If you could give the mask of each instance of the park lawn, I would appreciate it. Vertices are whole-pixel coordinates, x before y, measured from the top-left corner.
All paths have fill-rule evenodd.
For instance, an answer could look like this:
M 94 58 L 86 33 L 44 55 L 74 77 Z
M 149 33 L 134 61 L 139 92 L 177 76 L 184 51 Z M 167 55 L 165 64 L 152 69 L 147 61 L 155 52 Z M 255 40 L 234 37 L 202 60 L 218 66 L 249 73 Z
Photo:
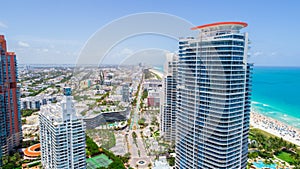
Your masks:
M 255 138 L 252 136 L 255 136 L 255 133 L 259 133 L 267 137 L 274 137 L 281 138 L 279 137 L 274 135 L 263 130 L 256 128 L 250 128 L 249 137 L 251 139 Z M 290 141 L 285 140 L 287 143 L 292 144 L 294 143 L 288 142 Z M 296 148 L 300 150 L 300 146 L 296 146 L 298 147 Z
M 260 129 L 256 128 L 250 128 L 249 136 L 250 134 L 249 138 L 250 137 L 255 133 L 262 133 L 260 134 L 264 135 L 268 137 L 278 137 L 274 135 Z
M 291 154 L 283 151 L 282 151 L 277 155 L 276 155 L 279 159 L 283 160 L 291 164 L 292 162 L 293 164 L 294 160 L 291 156 Z
M 101 145 L 101 147 L 106 148 L 104 149 L 109 149 L 115 146 L 116 142 L 116 139 L 113 130 L 105 129 L 88 129 L 90 130 L 86 130 L 87 135 L 93 139 L 93 140 L 97 140 L 97 143 Z

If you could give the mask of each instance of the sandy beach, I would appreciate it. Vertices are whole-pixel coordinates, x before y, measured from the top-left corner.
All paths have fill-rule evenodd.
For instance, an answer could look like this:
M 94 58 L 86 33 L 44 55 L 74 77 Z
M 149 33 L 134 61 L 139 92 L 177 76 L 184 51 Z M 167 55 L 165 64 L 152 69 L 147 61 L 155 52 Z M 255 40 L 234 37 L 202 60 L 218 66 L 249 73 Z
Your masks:
M 158 75 L 159 76 L 161 77 L 159 78 L 163 78 L 163 73 L 155 69 L 150 69 L 148 70 Z
M 300 146 L 300 130 L 296 128 L 289 126 L 279 121 L 260 114 L 255 112 L 251 112 L 250 124 L 255 128 L 257 128 L 263 130 L 276 136 L 281 137 L 285 140 Z

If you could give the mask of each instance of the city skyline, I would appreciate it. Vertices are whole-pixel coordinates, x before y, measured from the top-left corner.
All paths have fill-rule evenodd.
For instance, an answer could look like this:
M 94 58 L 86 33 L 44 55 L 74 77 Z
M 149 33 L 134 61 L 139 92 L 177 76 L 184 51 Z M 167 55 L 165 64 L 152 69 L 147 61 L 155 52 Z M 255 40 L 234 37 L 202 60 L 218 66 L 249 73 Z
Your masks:
M 251 33 L 250 39 L 252 43 L 250 52 L 251 56 L 250 61 L 259 66 L 300 66 L 298 57 L 300 53 L 297 50 L 297 34 L 293 34 L 298 30 L 300 25 L 294 21 L 300 16 L 297 10 L 298 2 L 289 1 L 289 3 L 271 2 L 273 3 L 256 1 L 246 3 L 237 1 L 230 3 L 226 3 L 219 1 L 218 5 L 212 2 L 185 2 L 184 4 L 176 2 L 171 3 L 165 2 L 159 2 L 159 5 L 152 5 L 157 3 L 157 1 L 151 2 L 144 2 L 132 1 L 133 4 L 125 2 L 118 2 L 119 5 L 110 5 L 115 3 L 99 2 L 73 2 L 67 1 L 55 3 L 46 2 L 42 4 L 32 2 L 34 1 L 16 3 L 9 1 L 2 4 L 7 7 L 2 10 L 5 15 L 0 16 L 0 34 L 4 34 L 10 42 L 9 47 L 17 53 L 19 64 L 56 64 L 58 59 L 62 64 L 75 64 L 81 49 L 89 38 L 98 30 L 104 26 L 119 18 L 137 13 L 152 12 L 165 13 L 179 17 L 188 21 L 196 26 L 208 23 L 231 20 L 236 21 L 246 21 L 251 25 L 246 30 Z M 141 49 L 155 48 L 159 46 L 164 49 L 172 52 L 176 52 L 177 45 L 176 41 L 158 36 L 142 35 L 126 41 L 108 55 L 113 63 L 115 57 L 119 57 L 119 55 L 130 55 Z M 16 12 L 8 12 L 11 8 L 16 9 Z M 209 11 L 214 8 L 214 12 Z M 142 41 L 145 43 L 137 43 Z M 169 45 L 165 45 L 167 41 Z
M 296 22 L 300 16 L 298 1 L 272 2 L 255 0 L 246 2 L 235 0 L 227 2 L 219 0 L 213 1 L 160 1 L 156 0 L 143 2 L 135 0 L 129 1 L 46 1 L 40 4 L 33 0 L 21 1 L 13 1 L 1 2 L 0 31 L 0 165 L 0 169 L 23 168 L 67 168 L 90 169 L 106 168 L 115 169 L 147 168 L 160 169 L 192 169 L 205 168 L 209 169 L 250 168 L 300 168 L 300 116 L 299 112 L 300 54 L 298 43 L 300 23 Z
M 110 29 L 103 29 L 99 34 L 107 36 L 103 46 L 98 46 L 102 36 L 95 35 L 81 59 L 97 62 L 102 59 L 96 51 L 100 49 L 109 50 L 110 45 L 128 35 L 152 30 L 166 37 L 176 37 L 177 33 L 184 34 L 184 28 L 194 31 L 196 35 L 181 37 L 178 42 L 178 53 L 165 53 L 168 59 L 163 70 L 131 58 L 132 61 L 139 63 L 135 66 L 127 66 L 128 60 L 123 61 L 124 65 L 116 66 L 109 65 L 80 67 L 69 65 L 46 65 L 18 66 L 14 52 L 7 52 L 4 36 L 0 36 L 0 42 L 2 69 L 2 108 L 1 125 L 10 129 L 17 128 L 9 122 L 22 122 L 22 144 L 6 154 L 2 154 L 3 169 L 37 166 L 47 168 L 103 168 L 124 169 L 128 167 L 161 169 L 178 168 L 251 168 L 271 167 L 277 168 L 298 167 L 300 152 L 297 148 L 300 144 L 300 133 L 298 129 L 299 114 L 292 111 L 288 106 L 280 113 L 277 105 L 260 99 L 266 97 L 285 99 L 286 94 L 290 93 L 288 103 L 297 106 L 297 92 L 299 68 L 263 68 L 264 76 L 259 81 L 253 77 L 253 84 L 268 84 L 269 86 L 260 85 L 263 95 L 258 98 L 252 87 L 252 64 L 248 59 L 249 39 L 246 22 L 230 21 L 226 22 L 208 23 L 191 29 L 189 24 L 173 16 L 153 13 L 123 18 L 127 21 L 135 21 L 147 18 L 159 21 L 165 19 L 164 28 L 156 25 L 152 27 L 152 22 L 119 33 Z M 8 129 L 2 127 L 1 140 L 13 140 L 3 132 Z M 107 28 L 118 29 L 123 26 L 124 20 L 118 20 L 115 26 Z M 173 25 L 169 23 L 176 24 L 177 28 L 168 31 Z M 21 112 L 21 120 L 16 116 L 16 112 Z M 149 53 L 155 51 L 150 48 L 144 52 Z M 277 89 L 272 80 L 280 84 Z M 290 158 L 283 158 L 281 154 L 287 154 Z M 277 93 L 279 97 L 273 97 L 272 93 Z M 125 22 L 128 26 L 133 22 Z M 275 86 L 272 91 L 267 89 Z M 292 92 L 287 92 L 290 87 Z M 16 101 L 20 96 L 20 102 Z M 253 108 L 250 112 L 250 104 Z

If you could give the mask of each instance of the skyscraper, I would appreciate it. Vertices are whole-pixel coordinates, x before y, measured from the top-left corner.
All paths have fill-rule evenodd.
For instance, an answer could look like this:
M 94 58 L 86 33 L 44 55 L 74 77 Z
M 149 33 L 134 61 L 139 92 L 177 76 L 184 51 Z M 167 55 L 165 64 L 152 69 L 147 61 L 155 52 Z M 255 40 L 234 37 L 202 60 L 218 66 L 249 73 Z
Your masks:
M 76 116 L 75 108 L 73 101 L 73 96 L 71 96 L 71 88 L 66 87 L 68 88 L 64 88 L 64 95 L 63 99 L 60 103 L 54 104 L 48 104 L 42 107 L 39 115 L 40 131 L 41 153 L 41 160 L 42 164 L 45 169 L 59 168 L 82 169 L 86 168 L 85 140 L 85 124 L 81 118 Z
M 176 124 L 175 126 L 176 118 L 176 100 L 177 88 L 176 90 L 177 84 L 177 67 L 178 57 L 177 55 L 172 53 L 168 53 L 166 57 L 166 61 L 164 67 L 163 85 L 162 88 L 162 96 L 160 100 L 161 101 L 160 108 L 160 121 L 161 119 L 160 126 L 160 131 L 165 141 L 171 142 L 175 142 L 176 130 Z
M 1 146 L 0 153 L 0 157 L 5 154 L 8 154 L 8 152 L 13 150 L 13 148 L 19 145 L 22 138 L 21 124 L 20 103 L 19 99 L 20 97 L 19 89 L 17 85 L 18 75 L 17 71 L 17 67 L 16 56 L 14 52 L 7 52 L 6 40 L 3 35 L 0 35 L 0 68 L 0 110 L 1 108 L 0 115 L 0 142 Z M 0 166 L 2 161 L 0 160 Z
M 198 37 L 191 37 L 180 39 L 179 44 L 178 79 L 178 88 L 176 132 L 176 168 L 203 168 L 210 169 L 217 168 L 221 169 L 234 168 L 246 168 L 247 161 L 249 122 L 250 117 L 251 65 L 247 62 L 248 54 L 248 34 L 239 31 L 248 25 L 242 22 L 220 22 L 196 27 L 191 29 L 200 31 Z

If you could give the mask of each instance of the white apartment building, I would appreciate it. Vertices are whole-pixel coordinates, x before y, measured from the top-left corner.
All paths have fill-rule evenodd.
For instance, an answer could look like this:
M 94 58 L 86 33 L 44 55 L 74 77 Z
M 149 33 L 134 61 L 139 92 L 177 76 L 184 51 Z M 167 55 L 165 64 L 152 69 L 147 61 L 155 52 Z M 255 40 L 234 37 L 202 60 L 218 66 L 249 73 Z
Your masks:
M 64 97 L 60 103 L 53 104 L 49 104 L 42 106 L 39 116 L 40 133 L 41 151 L 41 160 L 42 164 L 45 169 L 86 169 L 85 137 L 85 124 L 82 119 L 76 115 L 75 107 L 73 100 L 73 96 L 71 96 L 71 88 L 64 88 Z
M 160 125 L 160 131 L 165 141 L 171 142 L 175 143 L 176 129 L 176 100 L 177 88 L 176 90 L 177 84 L 177 67 L 178 57 L 176 54 L 172 53 L 168 53 L 166 57 L 166 61 L 164 67 L 163 83 L 162 88 L 162 95 L 160 101 Z

